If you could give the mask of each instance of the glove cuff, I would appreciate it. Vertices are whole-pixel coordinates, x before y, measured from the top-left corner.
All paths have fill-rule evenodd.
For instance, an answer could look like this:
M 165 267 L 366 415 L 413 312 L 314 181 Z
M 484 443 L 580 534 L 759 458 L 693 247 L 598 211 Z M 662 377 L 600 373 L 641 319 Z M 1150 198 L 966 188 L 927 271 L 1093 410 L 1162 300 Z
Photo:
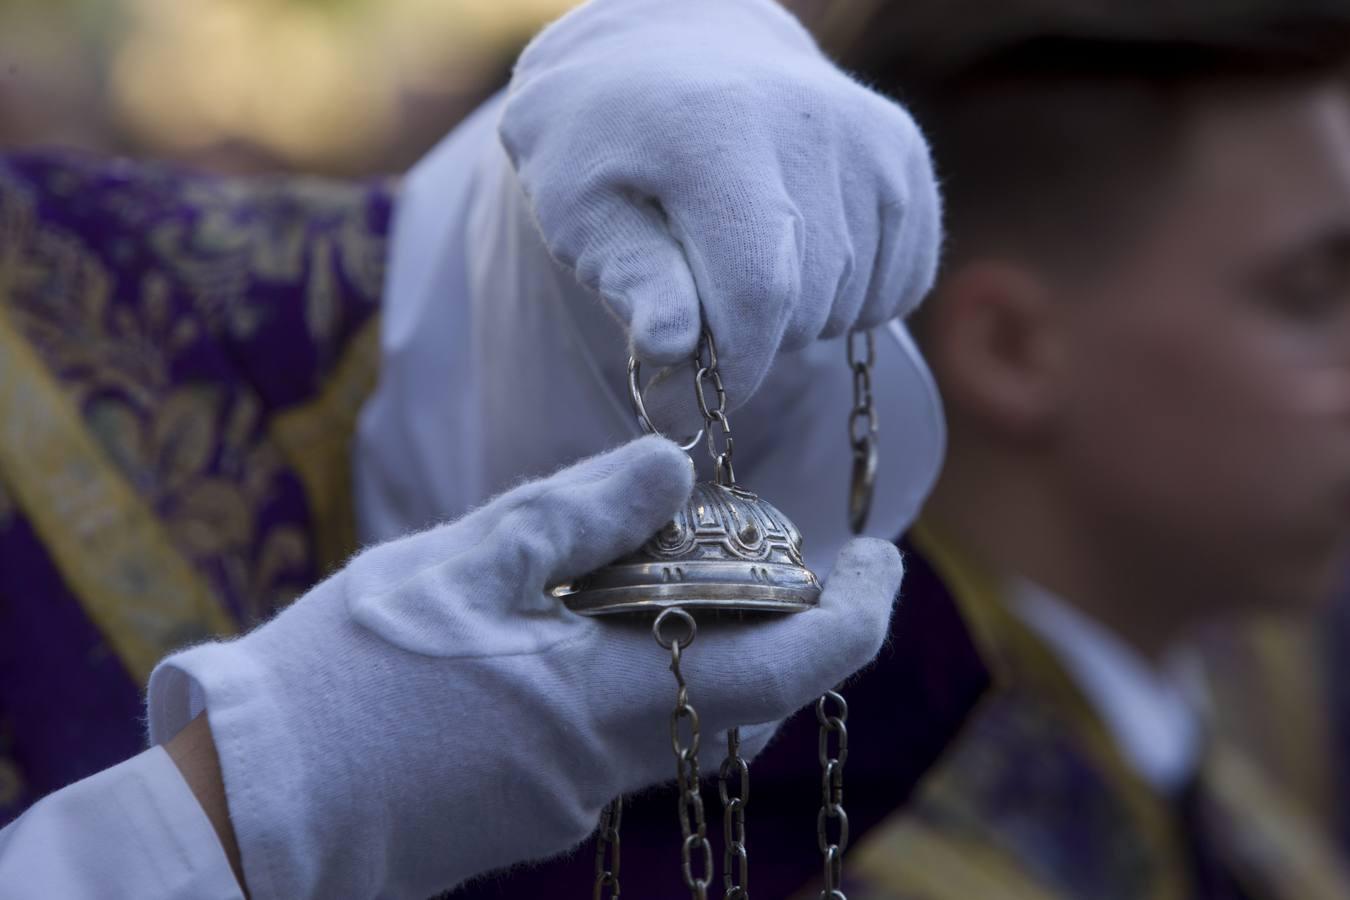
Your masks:
M 171 738 L 204 707 L 219 760 L 231 820 L 240 848 L 247 885 L 253 899 L 326 896 L 326 886 L 342 885 L 342 892 L 355 896 L 374 896 L 384 867 L 378 857 L 384 845 L 378 834 L 367 834 L 365 809 L 355 777 L 339 777 L 346 768 L 340 759 L 314 757 L 309 746 L 322 747 L 329 757 L 338 748 L 312 731 L 311 722 L 327 713 L 317 709 L 295 710 L 294 698 L 285 697 L 283 679 L 249 650 L 261 633 L 243 639 L 194 646 L 168 657 L 153 670 L 146 693 L 150 741 L 158 744 Z M 341 656 L 343 648 L 334 646 L 330 653 Z

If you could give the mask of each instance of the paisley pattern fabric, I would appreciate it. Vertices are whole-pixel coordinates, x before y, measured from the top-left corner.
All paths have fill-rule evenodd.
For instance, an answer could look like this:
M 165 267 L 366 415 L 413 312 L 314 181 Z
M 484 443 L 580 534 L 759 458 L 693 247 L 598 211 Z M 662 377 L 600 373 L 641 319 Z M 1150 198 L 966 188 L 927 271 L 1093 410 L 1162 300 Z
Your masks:
M 394 190 L 391 181 L 346 184 L 295 178 L 242 179 L 199 175 L 164 166 L 49 153 L 0 156 L 0 826 L 41 795 L 142 750 L 140 691 L 152 665 L 175 645 L 247 627 L 293 598 L 353 551 L 348 446 L 360 404 L 373 383 L 377 359 L 377 315 Z
M 1041 640 L 1007 611 L 996 580 L 954 549 L 954 545 L 920 529 L 917 540 L 965 618 L 992 673 L 994 683 L 952 747 L 921 784 L 910 806 L 870 832 L 850 854 L 851 898 L 925 900 L 979 898 L 1111 900 L 1333 898 L 1350 896 L 1350 873 L 1325 825 L 1299 798 L 1270 777 L 1250 750 L 1223 730 L 1212 733 L 1198 782 L 1177 798 L 1160 795 L 1138 777 L 1123 759 L 1101 721 Z M 1248 682 L 1256 681 L 1262 670 L 1249 670 Z

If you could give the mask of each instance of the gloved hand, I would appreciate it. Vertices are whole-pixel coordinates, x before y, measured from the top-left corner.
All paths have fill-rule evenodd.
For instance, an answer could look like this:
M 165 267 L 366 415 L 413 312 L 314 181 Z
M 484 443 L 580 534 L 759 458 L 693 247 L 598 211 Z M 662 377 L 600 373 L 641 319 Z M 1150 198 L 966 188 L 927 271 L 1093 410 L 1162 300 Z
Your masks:
M 641 545 L 687 501 L 693 480 L 690 460 L 667 440 L 649 436 L 513 490 L 458 521 L 368 550 L 266 624 L 238 639 L 195 646 L 162 661 L 150 678 L 148 705 L 152 741 L 165 742 L 205 707 L 222 768 L 229 808 L 253 900 L 312 898 L 424 898 L 485 870 L 566 850 L 594 830 L 600 808 L 614 796 L 674 778 L 668 723 L 675 692 L 667 658 L 646 626 L 580 617 L 545 593 L 545 585 L 585 573 Z M 721 754 L 713 735 L 732 726 L 779 721 L 870 660 L 882 642 L 902 572 L 897 550 L 885 542 L 862 538 L 843 549 L 818 608 L 795 615 L 736 624 L 707 623 L 681 663 L 700 719 L 709 764 Z M 752 731 L 761 747 L 772 727 Z
M 549 250 L 627 324 L 633 353 L 644 363 L 687 366 L 701 331 L 700 307 L 716 339 L 731 407 L 744 403 L 760 384 L 777 353 L 909 313 L 932 285 L 940 241 L 940 203 L 927 145 L 904 109 L 858 84 L 826 59 L 800 24 L 772 0 L 592 0 L 543 31 L 519 58 L 499 129 Z M 700 426 L 688 372 L 665 371 L 653 386 L 647 406 L 663 431 L 685 434 Z

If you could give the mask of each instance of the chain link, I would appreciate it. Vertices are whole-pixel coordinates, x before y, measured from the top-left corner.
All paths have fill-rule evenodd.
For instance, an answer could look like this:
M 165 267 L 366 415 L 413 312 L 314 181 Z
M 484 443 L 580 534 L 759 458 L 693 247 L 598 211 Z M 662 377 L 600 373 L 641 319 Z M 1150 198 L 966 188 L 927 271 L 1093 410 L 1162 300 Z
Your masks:
M 713 858 L 711 845 L 708 840 L 704 806 L 700 791 L 700 774 L 698 760 L 700 730 L 698 714 L 688 700 L 687 685 L 680 669 L 681 654 L 693 641 L 697 633 L 696 622 L 684 609 L 668 608 L 659 615 L 653 624 L 653 634 L 658 644 L 671 653 L 671 670 L 677 682 L 676 703 L 671 715 L 670 724 L 672 748 L 676 761 L 677 784 L 679 792 L 678 815 L 683 839 L 681 849 L 683 878 L 693 900 L 706 900 L 708 887 L 713 876 Z M 686 627 L 686 634 L 679 638 L 669 638 L 663 631 L 663 625 L 671 619 L 680 619 Z M 680 724 L 685 718 L 689 723 L 689 742 L 685 743 L 681 740 Z M 696 850 L 701 858 L 701 872 L 695 875 L 694 859 Z
M 853 465 L 849 501 L 850 524 L 855 534 L 864 530 L 870 512 L 878 462 L 878 418 L 872 392 L 871 377 L 875 361 L 875 339 L 872 331 L 850 333 L 847 344 L 848 361 L 853 381 L 853 405 L 848 422 L 848 431 L 853 457 Z
M 749 768 L 739 751 L 740 736 L 738 728 L 728 731 L 728 752 L 719 772 L 719 793 L 723 809 L 724 871 L 724 900 L 748 900 L 748 858 L 746 846 L 745 809 L 749 799 Z M 703 419 L 708 451 L 714 464 L 716 484 L 728 486 L 736 484 L 733 463 L 734 441 L 727 413 L 727 394 L 720 374 L 716 344 L 709 329 L 705 328 L 694 357 L 696 400 Z M 708 403 L 709 383 L 716 399 L 716 407 Z M 731 784 L 734 775 L 738 783 L 737 792 L 733 794 Z
M 711 332 L 705 328 L 693 360 L 695 371 L 695 392 L 699 410 L 704 420 L 704 431 L 709 454 L 714 464 L 716 484 L 731 486 L 735 484 L 735 477 L 732 463 L 734 451 L 732 432 L 727 415 L 727 396 L 720 374 L 716 347 Z M 707 395 L 708 385 L 712 386 L 717 406 L 710 406 Z
M 745 810 L 749 802 L 750 782 L 748 762 L 740 755 L 740 729 L 731 729 L 728 733 L 727 755 L 720 767 L 718 789 L 723 812 L 724 868 L 723 874 L 724 900 L 748 900 L 748 859 L 746 845 Z
M 875 335 L 870 331 L 851 333 L 847 344 L 848 362 L 853 378 L 853 406 L 850 417 L 849 430 L 851 443 L 856 445 L 875 435 L 878 427 L 877 417 L 873 401 L 871 375 L 875 362 Z M 866 355 L 860 355 L 860 339 L 862 352 Z
M 842 696 L 834 691 L 829 691 L 816 702 L 816 716 L 820 726 L 818 752 L 822 773 L 822 798 L 817 823 L 819 849 L 823 855 L 824 871 L 824 887 L 820 894 L 820 900 L 846 900 L 842 887 L 842 868 L 843 854 L 849 842 L 849 820 L 843 806 L 843 773 L 848 753 L 847 704 Z M 830 822 L 834 822 L 834 835 L 830 834 Z M 829 712 L 829 704 L 834 704 L 836 712 Z
M 816 715 L 820 726 L 818 752 L 822 772 L 821 805 L 817 820 L 818 846 L 823 856 L 824 884 L 819 900 L 847 900 L 842 888 L 843 854 L 849 842 L 849 821 L 843 806 L 843 774 L 848 752 L 847 703 L 839 693 L 830 691 L 817 700 Z M 855 534 L 865 529 L 873 497 L 878 459 L 878 418 L 873 397 L 871 377 L 875 361 L 875 338 L 871 331 L 850 333 L 847 343 L 847 356 L 853 382 L 853 406 L 847 424 L 853 459 L 849 504 L 850 525 Z M 830 703 L 835 705 L 837 713 L 829 713 Z
M 593 896 L 594 900 L 603 900 L 607 897 L 614 900 L 620 897 L 621 891 L 619 876 L 620 872 L 620 831 L 622 816 L 623 800 L 620 796 L 602 809 L 597 837 L 595 868 L 595 878 Z

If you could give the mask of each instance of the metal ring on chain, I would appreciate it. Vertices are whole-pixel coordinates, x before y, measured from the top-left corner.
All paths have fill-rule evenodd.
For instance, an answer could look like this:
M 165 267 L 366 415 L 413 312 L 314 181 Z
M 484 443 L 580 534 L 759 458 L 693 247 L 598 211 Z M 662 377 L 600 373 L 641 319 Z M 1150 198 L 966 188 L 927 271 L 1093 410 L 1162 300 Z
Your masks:
M 835 691 L 827 691 L 816 703 L 816 720 L 820 725 L 820 811 L 816 816 L 816 838 L 825 866 L 825 889 L 820 892 L 820 900 L 848 900 L 843 891 L 844 851 L 848 846 L 848 813 L 844 812 L 844 764 L 848 759 L 848 703 Z M 853 374 L 853 409 L 848 418 L 848 440 L 853 449 L 853 471 L 849 481 L 848 511 L 849 525 L 855 534 L 861 534 L 867 526 L 877 482 L 877 408 L 872 396 L 872 369 L 877 357 L 876 339 L 871 331 L 853 332 L 848 337 L 848 365 Z M 830 836 L 830 821 L 836 822 L 836 834 Z M 830 751 L 830 735 L 835 735 L 835 749 Z M 833 702 L 837 709 L 832 714 L 827 707 Z M 859 337 L 865 353 L 859 354 Z
M 841 715 L 831 715 L 818 718 L 820 725 L 818 753 L 822 769 L 832 762 L 837 763 L 841 770 L 847 759 L 848 751 L 848 744 L 846 722 L 847 711 L 845 707 Z M 831 734 L 837 735 L 837 745 L 835 754 L 829 753 L 829 739 Z
M 706 421 L 720 421 L 725 427 L 725 418 L 727 395 L 723 384 L 717 370 L 702 367 L 697 369 L 695 377 L 697 402 L 701 414 Z M 705 380 L 712 377 L 712 384 L 718 405 L 713 410 L 708 407 L 705 391 L 703 387 Z
M 848 507 L 850 526 L 855 535 L 863 532 L 869 516 L 874 494 L 878 464 L 878 418 L 872 393 L 871 374 L 875 359 L 875 338 L 871 331 L 851 333 L 847 340 L 847 359 L 853 378 L 853 407 L 848 420 L 848 432 L 853 458 Z M 859 354 L 858 343 L 860 337 L 866 355 Z
M 695 352 L 695 362 L 696 366 L 709 368 L 715 371 L 718 367 L 719 361 L 715 343 L 710 330 L 705 325 L 701 334 L 701 341 Z M 703 355 L 706 350 L 707 359 L 705 360 Z
M 815 711 L 819 726 L 818 757 L 822 769 L 821 804 L 817 820 L 818 845 L 823 857 L 824 871 L 824 887 L 820 895 L 821 900 L 846 900 L 842 887 L 842 858 L 849 841 L 849 821 L 843 806 L 843 772 L 848 753 L 847 704 L 843 697 L 835 691 L 829 691 L 817 700 Z M 837 833 L 831 838 L 828 822 L 835 821 Z M 834 748 L 831 750 L 831 735 L 834 735 Z M 831 712 L 829 704 L 834 704 L 835 709 Z
M 833 803 L 828 806 L 822 806 L 818 813 L 818 841 L 822 853 L 830 853 L 832 849 L 841 854 L 847 847 L 849 840 L 849 821 L 847 815 L 841 804 Z M 828 820 L 834 820 L 838 822 L 838 833 L 832 840 L 828 834 Z
M 602 810 L 597 837 L 595 868 L 595 877 L 593 895 L 594 900 L 602 900 L 607 896 L 612 900 L 616 900 L 621 896 L 620 873 L 620 834 L 623 800 L 619 796 Z
M 676 702 L 670 718 L 672 749 L 676 762 L 677 783 L 680 795 L 677 812 L 682 835 L 681 856 L 681 870 L 686 887 L 690 890 L 692 900 L 706 900 L 708 887 L 713 876 L 713 859 L 711 845 L 707 838 L 706 816 L 700 790 L 700 774 L 697 756 L 701 737 L 698 713 L 688 701 L 688 690 L 680 665 L 683 650 L 688 648 L 697 635 L 696 622 L 688 612 L 676 606 L 662 611 L 653 623 L 652 632 L 657 643 L 670 652 L 672 672 L 677 683 Z M 672 620 L 680 620 L 686 625 L 686 633 L 681 637 L 667 636 L 662 627 Z M 680 742 L 679 721 L 688 718 L 691 737 L 688 746 Z M 695 851 L 701 851 L 702 867 L 700 875 L 694 872 Z
M 647 434 L 662 434 L 653 424 L 646 410 L 640 379 L 640 362 L 634 357 L 630 356 L 628 364 L 628 376 L 630 397 L 639 426 Z M 679 445 L 683 451 L 688 452 L 698 445 L 704 436 L 704 430 L 700 429 L 691 439 Z
M 682 608 L 676 607 L 670 607 L 662 611 L 653 622 L 652 629 L 653 635 L 658 645 L 667 650 L 677 647 L 682 650 L 687 649 L 697 636 L 697 625 L 692 615 Z M 669 638 L 662 632 L 667 620 L 678 619 L 686 626 L 686 634 L 680 638 Z
M 676 756 L 680 755 L 682 751 L 687 750 L 691 755 L 696 756 L 700 748 L 700 721 L 696 710 L 685 702 L 675 708 L 672 712 L 670 720 L 670 727 L 672 748 Z M 688 745 L 682 744 L 679 732 L 680 721 L 685 718 L 689 719 L 691 736 Z
M 818 698 L 815 707 L 815 711 L 819 726 L 826 727 L 836 722 L 843 723 L 847 721 L 848 713 L 848 707 L 845 698 L 836 691 L 831 690 Z M 837 710 L 832 714 L 828 712 L 826 704 L 832 702 L 837 706 Z
M 850 529 L 855 534 L 861 534 L 866 529 L 874 495 L 879 456 L 875 440 L 870 439 L 853 449 L 853 463 L 850 481 L 849 504 Z
M 727 412 L 728 400 L 724 384 L 721 378 L 715 342 L 709 329 L 705 328 L 694 356 L 696 402 L 703 419 L 708 453 L 715 466 L 715 482 L 726 487 L 735 486 L 735 477 L 733 464 L 734 442 Z M 710 383 L 717 401 L 715 407 L 709 405 L 706 386 Z M 716 433 L 719 429 L 722 436 L 720 448 Z
M 837 847 L 831 846 L 825 855 L 824 870 L 824 887 L 819 896 L 821 900 L 848 900 L 842 889 L 842 854 Z
M 847 351 L 848 355 L 848 362 L 850 366 L 863 365 L 869 368 L 875 364 L 875 342 L 874 333 L 870 330 L 850 332 Z M 866 352 L 866 356 L 861 359 L 858 359 L 856 337 L 864 337 L 863 348 Z
M 850 444 L 856 448 L 864 443 L 875 439 L 879 426 L 877 413 L 869 398 L 864 408 L 855 408 L 850 415 L 848 428 Z
M 727 740 L 727 754 L 719 770 L 718 791 L 723 810 L 723 835 L 724 849 L 723 864 L 724 900 L 748 900 L 748 855 L 746 845 L 745 811 L 749 800 L 750 786 L 748 762 L 740 755 L 740 729 L 729 729 Z M 731 790 L 733 775 L 738 783 L 735 795 Z
M 698 900 L 705 900 L 707 888 L 711 882 L 713 874 L 713 857 L 711 845 L 702 831 L 693 831 L 684 841 L 682 852 L 682 869 L 686 885 Z M 693 851 L 700 848 L 702 852 L 702 875 L 695 875 L 693 869 Z

